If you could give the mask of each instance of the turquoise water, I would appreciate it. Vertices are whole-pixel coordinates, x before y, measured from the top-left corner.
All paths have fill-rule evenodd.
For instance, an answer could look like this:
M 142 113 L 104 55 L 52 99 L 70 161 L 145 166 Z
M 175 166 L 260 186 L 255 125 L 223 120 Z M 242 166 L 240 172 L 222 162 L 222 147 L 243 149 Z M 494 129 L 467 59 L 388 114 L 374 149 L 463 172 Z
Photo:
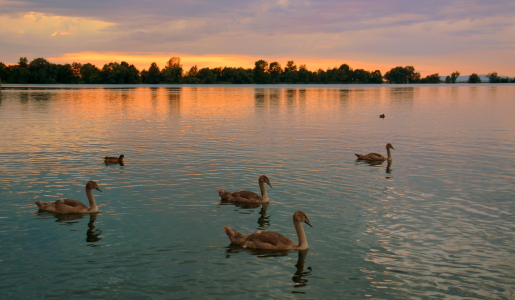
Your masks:
M 92 299 L 330 299 L 515 299 L 515 85 L 394 85 L 96 86 L 31 86 L 3 84 L 0 98 L 0 299 L 54 298 Z M 297 241 L 291 218 L 296 209 L 307 213 L 314 228 L 305 226 L 310 248 L 306 251 L 275 252 L 247 250 L 231 245 L 222 228 L 225 224 L 245 234 L 260 229 L 275 230 Z M 51 201 L 65 197 L 87 202 L 84 186 L 88 180 L 96 180 L 103 192 L 93 191 L 102 212 L 97 215 L 56 215 L 38 211 L 33 201 Z M 258 191 L 258 177 L 264 173 L 269 177 L 273 188 L 267 189 L 272 202 L 267 207 L 222 203 L 215 189 Z M 379 152 L 385 155 L 387 142 L 394 145 L 392 164 L 371 165 L 356 161 L 355 153 Z M 104 165 L 103 157 L 125 154 L 125 165 Z

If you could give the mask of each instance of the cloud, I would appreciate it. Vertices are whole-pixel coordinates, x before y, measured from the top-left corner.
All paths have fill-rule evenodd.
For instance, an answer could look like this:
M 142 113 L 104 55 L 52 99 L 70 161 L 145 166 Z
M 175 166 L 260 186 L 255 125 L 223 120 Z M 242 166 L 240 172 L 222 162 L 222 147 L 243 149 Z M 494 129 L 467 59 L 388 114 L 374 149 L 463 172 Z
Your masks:
M 74 1 L 40 0 L 10 1 L 0 0 L 0 39 L 7 42 L 0 44 L 1 59 L 15 61 L 23 54 L 39 57 L 61 57 L 67 53 L 165 53 L 175 53 L 197 57 L 229 56 L 242 57 L 298 58 L 308 60 L 352 61 L 388 65 L 410 61 L 433 61 L 435 66 L 440 62 L 461 52 L 460 64 L 476 64 L 473 58 L 477 53 L 503 55 L 492 62 L 497 66 L 515 69 L 513 60 L 502 50 L 515 48 L 514 26 L 515 4 L 514 0 L 494 0 L 486 2 L 475 0 L 440 1 L 400 0 L 367 0 L 363 1 L 333 0 L 251 0 L 247 1 L 223 0 L 160 1 L 108 0 Z

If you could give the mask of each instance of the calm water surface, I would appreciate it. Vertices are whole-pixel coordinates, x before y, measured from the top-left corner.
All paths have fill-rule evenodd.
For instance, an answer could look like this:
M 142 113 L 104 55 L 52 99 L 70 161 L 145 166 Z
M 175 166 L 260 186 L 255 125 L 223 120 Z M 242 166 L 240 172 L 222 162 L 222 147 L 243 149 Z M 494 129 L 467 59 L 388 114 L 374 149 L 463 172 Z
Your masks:
M 515 299 L 515 85 L 413 85 L 145 86 L 29 86 L 4 84 L 0 98 L 0 297 L 4 299 L 59 298 L 156 299 Z M 296 209 L 307 213 L 314 227 L 305 227 L 310 247 L 307 251 L 272 252 L 247 250 L 231 245 L 222 228 L 226 224 L 246 234 L 262 228 L 277 231 L 297 240 L 291 218 Z M 86 202 L 84 186 L 88 180 L 96 180 L 103 192 L 94 192 L 102 213 L 94 215 L 56 215 L 38 211 L 33 201 L 53 201 L 64 196 Z M 216 188 L 234 191 L 243 188 L 258 191 L 257 180 L 262 173 L 269 176 L 273 188 L 268 188 L 271 202 L 267 207 L 221 203 Z M 393 164 L 370 165 L 356 161 L 354 153 L 385 152 L 387 142 L 394 145 Z M 103 157 L 125 155 L 125 165 L 104 165 Z

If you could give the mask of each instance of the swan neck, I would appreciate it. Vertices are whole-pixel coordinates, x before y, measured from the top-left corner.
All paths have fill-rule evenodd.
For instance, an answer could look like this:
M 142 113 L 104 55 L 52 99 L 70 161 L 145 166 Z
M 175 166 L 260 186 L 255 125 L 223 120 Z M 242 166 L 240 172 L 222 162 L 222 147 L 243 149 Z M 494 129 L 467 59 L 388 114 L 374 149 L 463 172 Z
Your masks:
M 89 210 L 92 211 L 92 210 L 96 211 L 97 210 L 97 206 L 95 202 L 95 200 L 92 189 L 90 189 L 86 188 L 86 192 L 87 196 L 90 206 Z
M 268 197 L 265 185 L 265 182 L 261 181 L 259 181 L 259 185 L 261 193 L 261 194 L 263 201 L 269 202 L 267 201 L 269 201 L 269 197 Z
M 294 219 L 294 224 L 297 234 L 299 242 L 299 244 L 297 248 L 299 250 L 303 250 L 308 248 L 308 243 L 302 223 L 303 222 L 295 221 Z
M 389 148 L 387 148 L 387 158 L 388 160 L 392 160 L 391 151 L 391 149 Z

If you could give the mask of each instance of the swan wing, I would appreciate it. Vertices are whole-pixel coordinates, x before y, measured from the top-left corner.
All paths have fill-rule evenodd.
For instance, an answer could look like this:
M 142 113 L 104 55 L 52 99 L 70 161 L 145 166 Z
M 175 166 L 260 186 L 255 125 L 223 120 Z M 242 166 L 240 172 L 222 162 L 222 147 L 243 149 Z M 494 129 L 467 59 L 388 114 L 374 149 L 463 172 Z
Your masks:
M 260 196 L 256 193 L 251 191 L 244 190 L 240 190 L 235 192 L 231 195 L 236 199 L 234 200 L 239 201 L 252 200 L 257 201 L 262 200 L 262 197 Z
M 70 207 L 77 208 L 81 208 L 88 209 L 89 207 L 82 203 L 76 200 L 70 199 L 60 199 L 56 201 L 56 204 L 69 206 Z
M 285 236 L 279 233 L 271 231 L 261 230 L 252 234 L 247 238 L 243 247 L 248 248 L 270 249 L 285 250 L 297 246 L 294 242 Z

